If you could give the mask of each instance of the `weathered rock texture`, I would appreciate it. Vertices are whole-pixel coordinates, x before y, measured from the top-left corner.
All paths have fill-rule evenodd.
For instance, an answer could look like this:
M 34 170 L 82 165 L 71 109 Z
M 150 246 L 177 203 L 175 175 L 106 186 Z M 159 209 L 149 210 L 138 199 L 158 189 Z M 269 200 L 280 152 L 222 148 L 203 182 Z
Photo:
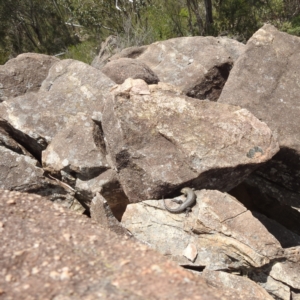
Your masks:
M 29 169 L 19 173 L 18 183 L 12 182 L 12 176 L 6 178 L 8 171 L 4 170 L 2 174 L 6 179 L 2 183 L 1 187 L 7 189 L 39 192 L 43 194 L 42 188 L 48 179 L 43 176 L 44 171 L 50 172 L 65 183 L 54 180 L 49 181 L 63 188 L 64 193 L 70 192 L 74 196 L 76 180 L 91 180 L 110 168 L 106 160 L 106 154 L 103 134 L 98 116 L 102 113 L 104 103 L 103 97 L 111 97 L 109 89 L 115 84 L 100 71 L 84 63 L 72 60 L 62 60 L 52 66 L 47 77 L 44 81 L 40 90 L 35 93 L 27 93 L 21 96 L 8 99 L 0 104 L 0 124 L 1 132 L 5 132 L 10 138 L 15 140 L 23 148 L 18 149 L 13 145 L 8 143 L 4 135 L 0 136 L 3 145 L 8 148 L 19 153 L 31 154 L 34 158 L 43 164 L 44 168 L 37 168 L 38 176 L 32 171 L 31 176 L 26 175 Z M 89 204 L 95 195 L 89 190 L 75 196 L 81 201 Z M 21 159 L 14 158 L 12 162 L 16 170 L 20 170 L 25 166 L 17 164 Z M 32 176 L 36 189 L 25 187 Z M 22 159 L 29 160 L 25 156 L 21 156 Z M 111 198 L 115 199 L 119 195 L 115 195 Z M 62 197 L 56 195 L 53 199 Z M 116 185 L 115 178 L 112 185 Z M 28 152 L 23 151 L 24 147 Z
M 251 279 L 258 283 L 261 287 L 263 287 L 272 297 L 273 295 L 273 299 L 277 299 L 288 300 L 293 299 L 295 298 L 291 298 L 292 293 L 291 292 L 290 287 L 284 284 L 279 281 L 275 280 L 270 276 L 266 274 L 262 273 L 254 275 L 251 275 Z
M 39 163 L 34 159 L 25 155 L 20 154 L 10 150 L 4 147 L 0 146 L 1 159 L 0 164 L 0 188 L 3 189 L 26 191 L 36 190 L 38 186 L 42 185 L 43 177 L 43 169 L 39 167 Z
M 195 191 L 197 198 L 197 203 L 187 218 L 184 213 L 177 215 L 165 211 L 162 201 L 147 200 L 141 203 L 127 205 L 127 209 L 122 218 L 122 224 L 138 239 L 148 243 L 153 248 L 183 265 L 202 267 L 212 270 L 235 270 L 246 269 L 250 270 L 264 266 L 275 260 L 283 257 L 284 252 L 280 244 L 252 214 L 232 196 L 217 191 L 207 190 Z M 190 248 L 195 247 L 196 251 L 193 257 L 186 257 L 186 247 Z
M 90 205 L 93 198 L 99 193 L 105 198 L 114 214 L 117 219 L 120 220 L 124 212 L 129 201 L 122 188 L 119 181 L 117 173 L 113 169 L 108 169 L 108 170 L 93 178 L 89 180 L 82 180 L 79 178 L 76 179 L 75 189 L 80 200 L 88 205 Z
M 244 52 L 235 63 L 234 67 L 218 101 L 220 103 L 238 105 L 251 111 L 256 117 L 265 122 L 278 137 L 280 152 L 263 167 L 258 170 L 247 182 L 252 189 L 258 188 L 267 201 L 261 204 L 266 205 L 264 213 L 271 209 L 269 204 L 274 202 L 274 198 L 282 204 L 288 205 L 300 209 L 300 124 L 299 120 L 300 112 L 299 98 L 300 86 L 297 82 L 300 75 L 300 57 L 299 53 L 300 43 L 300 38 L 277 31 L 272 25 L 265 25 L 253 35 L 247 44 Z M 280 218 L 280 213 L 271 214 L 272 218 Z
M 187 217 L 185 214 L 173 214 L 165 210 L 162 200 L 150 200 L 128 205 L 127 209 L 122 218 L 122 224 L 138 239 L 144 242 L 161 253 L 182 265 L 193 270 L 199 270 L 204 269 L 203 275 L 212 286 L 229 288 L 239 291 L 243 299 L 291 299 L 299 296 L 299 275 L 300 247 L 294 247 L 285 249 L 281 248 L 280 242 L 269 232 L 270 224 L 275 227 L 274 221 L 249 211 L 238 201 L 228 194 L 210 190 L 195 191 L 197 198 L 197 203 Z M 251 280 L 255 281 L 271 295 L 269 295 Z M 172 205 L 170 199 L 166 199 L 168 206 Z M 242 274 L 248 278 L 237 276 L 233 274 Z M 181 196 L 175 198 L 185 200 Z M 293 235 L 287 231 L 287 235 Z
M 300 295 L 299 290 L 299 277 L 300 247 L 292 247 L 294 248 L 285 249 L 285 256 L 288 260 L 281 260 L 264 267 L 258 272 L 248 272 L 248 277 L 255 281 L 261 286 L 270 294 L 276 299 L 290 300 L 291 299 L 298 299 Z
M 134 58 L 144 63 L 154 71 L 162 82 L 170 83 L 176 86 L 184 92 L 188 96 L 200 99 L 208 99 L 213 101 L 217 100 L 227 79 L 234 61 L 243 53 L 245 45 L 236 41 L 226 38 L 202 37 L 182 37 L 154 43 L 148 46 L 127 48 L 110 58 L 110 61 L 124 57 Z
M 43 151 L 54 137 L 66 124 L 70 118 L 78 113 L 82 113 L 89 112 L 91 116 L 92 113 L 101 112 L 103 108 L 103 97 L 109 94 L 109 89 L 115 84 L 100 71 L 81 62 L 70 60 L 64 60 L 57 63 L 50 69 L 49 74 L 38 93 L 28 93 L 22 96 L 11 98 L 0 104 L 0 116 L 9 122 L 15 129 L 20 131 L 28 136 L 27 141 L 31 143 L 30 147 L 35 149 L 35 156 L 40 158 L 42 149 Z
M 201 300 L 230 299 L 243 299 L 239 294 L 209 287 L 203 279 L 198 278 L 189 272 L 180 268 L 142 244 L 134 243 L 103 229 L 83 216 L 81 218 L 38 196 L 5 191 L 0 191 L 0 233 L 1 237 L 0 250 L 0 298 L 9 300 L 24 299 L 146 299 L 197 299 Z
M 19 144 L 12 138 L 10 134 L 14 135 L 13 134 L 13 128 L 4 120 L 0 118 L 0 146 L 2 146 L 10 150 L 19 154 L 28 155 L 29 157 L 33 157 L 32 156 L 23 146 Z
M 155 73 L 144 63 L 138 60 L 129 58 L 120 58 L 120 59 L 109 62 L 100 70 L 111 79 L 118 84 L 122 84 L 127 78 L 139 79 L 143 79 L 146 83 L 150 84 L 154 84 L 158 83 L 159 79 Z
M 231 190 L 230 193 L 242 202 L 247 208 L 261 213 L 275 220 L 288 229 L 293 231 L 296 235 L 300 236 L 300 216 L 299 209 L 295 209 L 292 207 L 298 207 L 299 197 L 296 197 L 296 194 L 291 191 L 285 192 L 285 199 L 283 196 L 281 187 L 269 181 L 265 180 L 261 177 L 251 174 L 246 180 L 246 181 Z M 293 246 L 300 245 L 299 239 L 296 239 L 291 245 Z M 278 235 L 278 230 L 274 230 Z M 274 196 L 270 196 L 271 191 L 272 193 Z M 275 192 L 277 193 L 275 198 Z
M 7 299 L 41 298 L 66 299 L 217 299 L 269 299 L 268 295 L 248 279 L 255 281 L 275 299 L 299 300 L 300 224 L 299 200 L 300 188 L 298 79 L 299 75 L 298 58 L 299 39 L 279 32 L 267 24 L 253 36 L 246 46 L 230 39 L 206 37 L 178 38 L 146 46 L 129 48 L 114 56 L 106 68 L 129 61 L 143 70 L 145 64 L 156 73 L 162 82 L 151 85 L 140 79 L 128 79 L 119 86 L 99 70 L 118 47 L 117 39 L 109 38 L 93 67 L 74 60 L 58 60 L 44 56 L 26 54 L 0 67 L 0 85 L 5 82 L 0 99 L 0 188 L 45 195 L 54 202 L 60 202 L 81 214 L 85 213 L 102 225 L 102 229 L 78 215 L 71 215 L 55 204 L 45 203 L 43 198 L 0 191 L 0 297 Z M 196 187 L 197 203 L 189 214 L 173 214 L 165 210 L 161 200 L 148 200 L 166 198 L 167 206 L 178 207 L 172 200 L 182 187 Z M 189 273 L 178 269 L 155 253 L 134 242 L 138 238 L 186 268 L 203 273 L 211 284 L 219 287 L 215 291 Z M 147 78 L 127 66 L 126 70 L 113 67 L 110 71 L 119 73 L 115 80 L 121 83 L 127 76 Z M 207 101 L 217 99 L 235 61 L 234 67 L 219 102 Z M 33 69 L 25 68 L 31 60 Z M 117 232 L 120 237 L 115 237 L 109 230 Z M 131 242 L 125 241 L 124 236 L 133 238 Z
M 42 161 L 44 169 L 54 173 L 58 173 L 62 171 L 72 174 L 81 179 L 87 180 L 95 177 L 107 170 L 109 166 L 106 160 L 106 156 L 104 144 L 104 138 L 100 128 L 91 118 L 88 114 L 83 113 L 79 113 L 75 116 L 70 118 L 66 126 L 55 135 L 51 143 L 42 154 Z
M 213 286 L 220 288 L 226 288 L 226 289 L 230 288 L 239 292 L 244 295 L 244 299 L 261 299 L 270 300 L 275 299 L 271 295 L 267 293 L 264 289 L 249 279 L 244 277 L 233 275 L 225 272 L 217 271 L 205 270 L 202 274 L 203 278 L 205 278 L 207 282 Z
M 74 195 L 56 182 L 44 176 L 44 171 L 37 160 L 32 157 L 14 151 L 0 145 L 0 189 L 4 189 L 16 191 L 35 193 L 40 195 L 47 196 L 50 200 L 59 202 L 66 206 L 70 206 L 74 199 Z
M 31 53 L 25 53 L 20 55 L 15 58 L 10 60 L 4 65 L 0 65 L 0 102 L 4 101 L 11 97 L 15 97 L 24 94 L 28 92 L 38 91 L 43 81 L 46 77 L 51 66 L 60 60 L 55 57 L 41 54 Z
M 239 183 L 260 164 L 271 158 L 278 150 L 278 145 L 269 128 L 246 110 L 239 107 L 198 100 L 181 95 L 178 91 L 169 85 L 163 84 L 148 86 L 144 81 L 128 79 L 124 83 L 113 91 L 114 95 L 113 100 L 109 98 L 103 112 L 102 124 L 108 151 L 119 176 L 122 187 L 131 202 L 136 202 L 148 199 L 157 199 L 186 185 L 193 186 L 197 188 L 209 188 L 227 191 Z
M 92 220 L 94 220 L 98 223 L 103 227 L 111 230 L 116 233 L 120 235 L 126 235 L 132 238 L 132 234 L 129 233 L 125 227 L 123 227 L 121 223 L 117 220 L 105 198 L 99 193 L 96 193 L 96 195 L 93 199 L 90 208 L 91 216 Z

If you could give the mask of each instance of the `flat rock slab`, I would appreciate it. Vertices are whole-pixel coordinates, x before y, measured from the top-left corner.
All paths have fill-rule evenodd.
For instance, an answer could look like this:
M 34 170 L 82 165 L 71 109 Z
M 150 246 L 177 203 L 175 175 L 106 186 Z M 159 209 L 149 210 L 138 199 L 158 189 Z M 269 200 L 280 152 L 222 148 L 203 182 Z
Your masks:
M 119 174 L 121 184 L 130 201 L 135 202 L 148 199 L 159 199 L 169 193 L 179 189 L 187 184 L 196 188 L 208 188 L 226 191 L 232 188 L 240 182 L 260 164 L 270 159 L 278 150 L 278 145 L 270 129 L 245 109 L 235 106 L 221 104 L 208 101 L 201 101 L 184 96 L 175 88 L 166 84 L 161 84 L 148 86 L 144 81 L 128 79 L 124 83 L 113 90 L 113 100 L 106 101 L 102 123 L 107 150 L 112 160 L 112 164 Z
M 283 253 L 280 243 L 269 232 L 264 226 L 264 225 L 255 218 L 250 211 L 245 208 L 240 202 L 230 195 L 215 191 L 203 190 L 197 194 L 199 200 L 199 209 L 198 222 L 194 229 L 197 231 L 201 231 L 204 226 L 205 233 L 211 233 L 218 232 L 224 235 L 232 238 L 249 247 L 261 255 L 269 259 L 275 258 Z
M 202 266 L 212 270 L 230 270 L 250 267 L 255 268 L 264 266 L 272 260 L 282 256 L 283 252 L 280 244 L 256 218 L 240 203 L 234 198 L 228 194 L 210 190 L 195 191 L 197 198 L 197 203 L 187 217 L 185 213 L 179 214 L 173 214 L 165 210 L 162 201 L 149 200 L 134 204 L 129 204 L 122 218 L 122 224 L 138 239 L 147 243 L 160 252 L 183 265 Z M 194 254 L 192 259 L 186 255 L 188 249 L 192 249 L 196 247 L 197 255 Z
M 300 121 L 300 106 L 299 102 L 300 86 L 298 82 L 300 75 L 300 38 L 279 31 L 271 25 L 267 24 L 257 31 L 248 42 L 244 52 L 237 60 L 223 89 L 218 102 L 237 105 L 247 109 L 258 118 L 266 123 L 277 136 L 281 151 L 262 168 L 257 171 L 258 182 L 262 176 L 268 181 L 274 183 L 273 190 L 263 191 L 265 183 L 258 186 L 264 194 L 269 196 L 269 203 L 274 199 L 284 199 L 284 203 L 289 205 L 288 201 L 292 198 L 298 202 L 295 206 L 299 209 L 300 185 Z
M 63 60 L 53 65 L 39 92 L 37 93 L 29 93 L 15 98 L 11 98 L 0 104 L 0 116 L 12 125 L 16 129 L 26 134 L 28 138 L 35 141 L 37 152 L 44 150 L 58 132 L 64 127 L 70 118 L 81 112 L 88 113 L 91 117 L 93 113 L 102 112 L 103 106 L 103 98 L 109 96 L 109 89 L 115 84 L 100 71 L 88 65 L 78 61 L 70 60 Z
M 225 290 L 213 289 L 206 284 L 204 280 L 181 268 L 139 243 L 135 243 L 105 230 L 85 217 L 77 215 L 36 195 L 31 195 L 0 190 L 0 233 L 1 237 L 0 250 L 0 297 L 8 300 L 19 299 L 35 299 L 38 294 L 39 299 L 100 299 L 193 299 L 203 300 L 232 299 L 243 299 L 238 295 Z
M 234 40 L 226 38 L 204 37 L 196 36 L 198 37 L 182 37 L 156 42 L 148 46 L 134 47 L 125 49 L 110 58 L 110 61 L 123 57 L 132 57 L 144 63 L 154 71 L 161 81 L 175 85 L 187 95 L 191 97 L 216 101 L 218 98 L 226 81 L 234 61 L 243 53 L 245 45 Z
M 42 54 L 32 53 L 23 53 L 14 58 L 10 60 L 4 65 L 0 65 L 0 102 L 9 99 L 10 97 L 14 97 L 30 92 L 38 91 L 43 81 L 47 76 L 49 70 L 53 64 L 59 61 L 59 59 L 52 56 Z

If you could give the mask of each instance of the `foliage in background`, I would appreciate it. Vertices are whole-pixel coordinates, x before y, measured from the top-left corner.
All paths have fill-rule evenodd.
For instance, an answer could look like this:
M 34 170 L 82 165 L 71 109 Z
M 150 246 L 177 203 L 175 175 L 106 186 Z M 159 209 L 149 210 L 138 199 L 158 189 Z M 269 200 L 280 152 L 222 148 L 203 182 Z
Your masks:
M 99 49 L 100 44 L 110 35 L 115 35 L 119 37 L 119 49 L 135 45 L 137 46 L 180 36 L 211 35 L 225 35 L 246 42 L 257 29 L 267 22 L 274 25 L 279 29 L 300 36 L 300 0 L 294 0 L 138 0 L 118 0 L 116 5 L 116 0 L 0 0 L 0 64 L 3 64 L 6 60 L 24 52 L 34 52 L 58 55 L 62 58 L 73 58 L 90 63 Z
M 74 34 L 73 30 L 65 24 L 62 12 L 56 0 L 47 1 L 41 0 L 0 0 L 0 40 L 1 52 L 9 56 L 13 56 L 25 52 L 34 52 L 52 54 L 63 49 L 69 45 L 75 44 L 78 40 Z

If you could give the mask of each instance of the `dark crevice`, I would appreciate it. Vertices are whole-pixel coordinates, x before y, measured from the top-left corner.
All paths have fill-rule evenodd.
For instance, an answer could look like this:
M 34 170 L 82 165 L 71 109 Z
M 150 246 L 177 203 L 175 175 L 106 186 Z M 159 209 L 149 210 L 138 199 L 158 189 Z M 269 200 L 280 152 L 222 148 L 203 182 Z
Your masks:
M 300 236 L 300 212 L 287 205 L 283 204 L 273 197 L 262 192 L 258 187 L 247 184 L 247 182 L 244 182 L 230 191 L 229 193 L 246 206 L 246 208 L 252 211 L 257 212 L 277 222 L 286 228 L 290 230 L 296 234 Z M 276 236 L 276 229 L 271 233 Z M 299 245 L 298 242 L 296 244 L 288 246 L 294 246 Z
M 2 128 L 0 128 L 0 146 L 1 146 L 7 149 L 11 150 L 11 151 L 21 155 L 24 155 L 24 152 L 21 146 L 10 137 L 6 131 Z
M 44 140 L 40 142 L 42 143 L 38 143 L 37 141 L 21 131 L 15 128 L 4 119 L 0 118 L 0 128 L 2 128 L 6 131 L 8 135 L 23 147 L 34 157 L 38 160 L 41 165 L 41 154 L 43 150 L 47 147 L 47 145 Z
M 207 267 L 203 266 L 198 266 L 184 265 L 180 265 L 185 269 L 186 269 L 199 272 L 203 272 L 203 270 Z
M 228 78 L 231 69 L 233 64 L 232 62 L 228 62 L 218 66 L 214 67 L 207 72 L 204 79 L 201 83 L 197 85 L 187 92 L 187 96 L 201 100 L 207 99 L 211 101 L 217 101 Z
M 93 137 L 95 145 L 96 145 L 101 153 L 101 154 L 105 156 L 107 153 L 106 147 L 104 139 L 104 134 L 102 126 L 102 123 L 93 119 L 94 124 L 95 123 L 93 127 Z
M 300 172 L 299 174 L 300 166 L 300 153 L 297 151 L 288 147 L 281 147 L 279 152 L 270 160 L 257 170 L 256 175 L 260 176 L 266 180 L 272 182 L 272 184 L 276 184 L 280 187 L 292 192 L 296 193 L 300 193 Z

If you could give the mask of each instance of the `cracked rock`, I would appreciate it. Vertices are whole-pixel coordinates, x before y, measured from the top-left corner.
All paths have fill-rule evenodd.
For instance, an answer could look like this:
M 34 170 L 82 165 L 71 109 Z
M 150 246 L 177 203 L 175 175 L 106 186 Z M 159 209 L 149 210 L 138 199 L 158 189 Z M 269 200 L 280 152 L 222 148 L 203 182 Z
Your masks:
M 195 191 L 197 198 L 197 203 L 187 217 L 183 214 L 173 214 L 165 210 L 162 201 L 147 200 L 141 203 L 128 205 L 122 219 L 123 224 L 136 238 L 145 242 L 155 249 L 183 265 L 202 266 L 212 270 L 231 270 L 248 269 L 261 267 L 282 256 L 284 252 L 279 242 L 266 229 L 262 223 L 257 219 L 240 203 L 230 195 L 212 190 Z M 197 256 L 194 263 L 181 254 L 190 243 L 196 246 Z

